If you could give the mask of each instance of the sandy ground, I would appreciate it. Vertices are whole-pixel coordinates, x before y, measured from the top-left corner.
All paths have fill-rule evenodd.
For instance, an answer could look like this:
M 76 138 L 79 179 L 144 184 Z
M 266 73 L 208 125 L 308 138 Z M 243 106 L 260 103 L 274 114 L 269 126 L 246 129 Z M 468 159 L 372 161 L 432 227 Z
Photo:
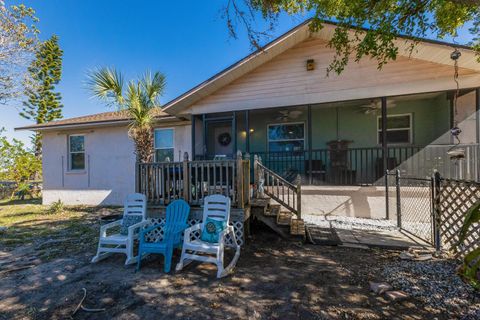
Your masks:
M 15 265 L 35 264 L 31 268 L 0 274 L 0 319 L 69 319 L 83 295 L 82 287 L 87 289 L 87 297 L 83 305 L 89 308 L 105 308 L 104 312 L 90 313 L 79 310 L 72 319 L 308 319 L 440 319 L 451 319 L 457 316 L 426 307 L 413 298 L 400 302 L 390 302 L 370 292 L 368 282 L 380 280 L 382 265 L 397 258 L 398 252 L 308 245 L 281 241 L 273 234 L 258 230 L 243 250 L 234 275 L 217 281 L 214 266 L 193 263 L 179 273 L 163 274 L 163 258 L 155 256 L 147 258 L 141 271 L 136 273 L 133 266 L 125 267 L 123 256 L 117 255 L 96 264 L 90 264 L 89 260 L 95 251 L 93 247 L 74 256 L 64 256 L 40 262 L 29 248 L 19 248 L 12 252 L 1 252 L 0 259 L 5 260 L 16 258 Z

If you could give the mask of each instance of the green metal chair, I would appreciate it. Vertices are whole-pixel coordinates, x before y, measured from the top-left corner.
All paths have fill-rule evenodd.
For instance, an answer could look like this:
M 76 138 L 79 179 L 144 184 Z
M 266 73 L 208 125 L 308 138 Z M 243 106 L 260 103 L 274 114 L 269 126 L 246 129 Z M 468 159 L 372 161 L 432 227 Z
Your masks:
M 176 200 L 167 206 L 166 211 L 166 219 L 164 224 L 156 225 L 142 230 L 140 235 L 138 259 L 136 271 L 138 271 L 141 266 L 141 261 L 144 256 L 151 253 L 162 254 L 164 257 L 164 272 L 170 272 L 173 252 L 175 247 L 181 247 L 182 241 L 182 233 L 188 226 L 187 221 L 190 211 L 190 207 L 186 201 L 179 199 L 181 200 Z M 163 229 L 163 236 L 159 242 L 147 242 L 146 239 L 147 235 L 158 228 Z

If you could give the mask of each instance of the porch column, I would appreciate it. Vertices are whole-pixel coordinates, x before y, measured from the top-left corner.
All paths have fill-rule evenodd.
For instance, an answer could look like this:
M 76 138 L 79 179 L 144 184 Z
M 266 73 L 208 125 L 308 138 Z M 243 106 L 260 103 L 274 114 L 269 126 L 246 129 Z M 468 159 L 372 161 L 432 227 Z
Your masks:
M 249 110 L 246 110 L 245 113 L 245 121 L 246 139 L 246 153 L 249 154 L 250 154 L 250 126 L 249 121 L 250 119 L 249 114 Z
M 195 159 L 195 144 L 196 146 L 195 138 L 196 134 L 195 133 L 196 130 L 195 125 L 195 115 L 192 115 L 191 122 L 191 158 L 193 162 Z
M 203 139 L 202 148 L 203 149 L 202 152 L 204 159 L 205 160 L 206 160 L 207 142 L 207 134 L 206 129 L 207 131 L 206 120 L 206 116 L 207 115 L 203 114 L 202 115 L 203 132 L 202 135 Z
M 480 109 L 480 88 L 476 88 L 475 93 L 476 91 L 476 106 L 475 104 L 476 115 L 475 120 L 476 118 L 476 143 L 479 144 L 480 142 L 480 125 L 479 121 L 480 121 L 479 117 Z
M 233 153 L 232 157 L 234 158 L 237 153 L 237 122 L 236 111 L 233 111 L 232 126 L 233 144 Z
M 382 138 L 382 144 L 383 162 L 383 166 L 385 172 L 388 168 L 387 166 L 388 164 L 388 156 L 387 135 L 387 98 L 382 96 L 381 101 L 381 105 L 382 127 L 382 132 L 381 130 Z
M 312 138 L 312 110 L 311 105 L 307 105 L 307 129 L 308 149 L 308 178 L 309 184 L 313 184 L 312 165 L 313 164 L 312 157 L 312 147 L 313 143 Z
M 382 150 L 383 170 L 385 175 L 388 168 L 388 157 L 387 134 L 387 98 L 382 96 L 381 101 L 381 110 L 382 128 L 381 132 L 382 138 Z M 389 217 L 389 205 L 388 186 L 388 182 L 386 174 L 384 180 L 385 182 L 386 194 L 385 192 L 386 218 L 388 221 Z
M 480 88 L 476 88 L 475 93 L 476 91 L 476 103 L 475 108 L 476 112 L 475 116 L 476 132 L 476 144 L 477 144 L 475 153 L 476 159 L 477 162 L 480 156 Z M 480 181 L 480 171 L 477 164 L 476 164 L 475 168 L 477 173 L 476 177 L 477 181 Z

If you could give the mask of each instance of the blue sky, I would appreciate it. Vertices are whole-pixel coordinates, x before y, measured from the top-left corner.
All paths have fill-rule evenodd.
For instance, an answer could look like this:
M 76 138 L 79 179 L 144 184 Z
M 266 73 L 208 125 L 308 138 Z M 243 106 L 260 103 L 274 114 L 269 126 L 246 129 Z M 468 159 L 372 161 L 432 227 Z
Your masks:
M 127 79 L 143 74 L 145 70 L 160 71 L 166 75 L 167 85 L 165 94 L 161 100 L 164 103 L 187 90 L 251 52 L 251 47 L 245 35 L 240 33 L 239 39 L 230 38 L 224 21 L 221 16 L 221 10 L 227 0 L 193 1 L 163 1 L 85 0 L 79 1 L 68 0 L 20 1 L 35 9 L 40 20 L 38 27 L 41 31 L 41 39 L 47 39 L 53 34 L 58 35 L 64 53 L 62 81 L 57 87 L 62 95 L 64 117 L 71 117 L 112 110 L 91 97 L 85 86 L 86 75 L 89 70 L 103 66 L 113 66 L 125 73 Z M 6 106 L 1 108 L 0 127 L 7 128 L 7 135 L 28 142 L 29 132 L 14 132 L 12 128 L 32 123 L 18 116 L 18 112 L 13 106 Z M 279 35 L 301 22 L 305 17 L 300 16 L 292 17 L 282 16 L 274 34 Z M 466 41 L 464 36 L 457 39 L 461 43 Z M 7 5 L 19 2 L 6 0 Z

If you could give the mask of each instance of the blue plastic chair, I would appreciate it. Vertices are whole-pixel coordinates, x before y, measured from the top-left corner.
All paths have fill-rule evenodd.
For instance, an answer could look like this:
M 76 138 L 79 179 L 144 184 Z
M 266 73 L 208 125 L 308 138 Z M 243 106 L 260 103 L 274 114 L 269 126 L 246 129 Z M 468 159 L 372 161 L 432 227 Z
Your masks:
M 140 235 L 138 259 L 136 271 L 140 270 L 142 255 L 153 253 L 162 254 L 164 257 L 164 270 L 166 273 L 170 272 L 173 251 L 175 247 L 181 247 L 183 239 L 182 237 L 182 233 L 188 226 L 187 221 L 190 211 L 190 207 L 186 201 L 179 199 L 181 200 L 176 200 L 167 206 L 166 211 L 166 220 L 164 224 L 156 225 L 142 230 Z M 148 233 L 156 229 L 163 227 L 164 234 L 160 242 L 148 242 L 144 239 Z

